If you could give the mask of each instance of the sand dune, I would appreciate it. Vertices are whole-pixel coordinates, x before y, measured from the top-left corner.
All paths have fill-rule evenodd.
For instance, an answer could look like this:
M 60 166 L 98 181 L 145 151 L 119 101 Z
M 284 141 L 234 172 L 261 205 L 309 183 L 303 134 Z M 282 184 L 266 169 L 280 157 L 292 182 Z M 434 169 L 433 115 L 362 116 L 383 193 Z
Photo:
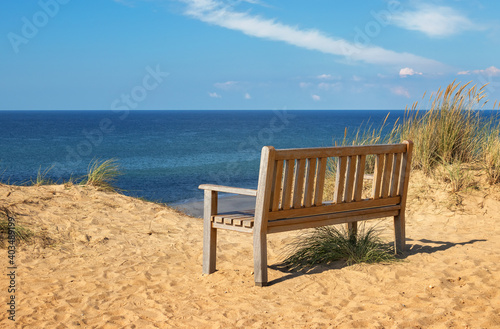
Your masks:
M 219 232 L 218 271 L 210 276 L 201 275 L 202 243 L 202 221 L 163 206 L 112 193 L 98 192 L 94 188 L 77 186 L 56 186 L 24 187 L 0 185 L 0 205 L 6 205 L 16 212 L 18 221 L 38 232 L 44 232 L 50 239 L 21 247 L 17 252 L 16 328 L 274 328 L 500 328 L 500 192 L 493 188 L 469 192 L 450 210 L 453 199 L 438 186 L 410 186 L 407 234 L 410 249 L 404 261 L 389 265 L 359 265 L 347 267 L 339 264 L 317 268 L 309 273 L 289 273 L 280 271 L 275 265 L 281 260 L 284 245 L 295 236 L 297 232 L 269 235 L 270 287 L 254 287 L 251 236 L 232 232 Z M 7 319 L 8 279 L 4 274 L 0 280 L 0 302 L 4 311 L 0 312 L 0 327 L 14 327 L 14 323 Z M 392 232 L 390 219 L 380 223 L 390 240 Z M 2 249 L 2 264 L 7 267 L 7 252 Z

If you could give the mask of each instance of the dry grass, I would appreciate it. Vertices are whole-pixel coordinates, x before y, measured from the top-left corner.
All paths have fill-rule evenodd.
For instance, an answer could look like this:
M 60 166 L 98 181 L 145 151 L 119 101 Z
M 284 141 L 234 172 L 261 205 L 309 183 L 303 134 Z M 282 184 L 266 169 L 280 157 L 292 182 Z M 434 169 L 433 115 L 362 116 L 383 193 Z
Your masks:
M 485 151 L 483 148 L 485 140 L 495 132 L 495 126 L 498 127 L 497 117 L 486 121 L 478 110 L 482 109 L 488 101 L 484 90 L 485 85 L 478 89 L 475 85 L 467 88 L 470 83 L 460 86 L 460 83 L 453 82 L 444 90 L 438 90 L 437 94 L 432 94 L 429 100 L 431 104 L 430 109 L 423 113 L 418 109 L 418 102 L 414 103 L 411 109 L 406 112 L 403 123 L 396 128 L 399 140 L 410 139 L 415 143 L 413 158 L 413 167 L 422 170 L 428 174 L 432 172 L 436 165 L 444 163 L 451 164 L 455 162 L 464 163 L 479 163 Z
M 479 88 L 475 85 L 470 86 L 470 82 L 463 85 L 454 81 L 443 90 L 439 90 L 429 98 L 430 107 L 426 111 L 419 109 L 419 103 L 415 102 L 411 108 L 406 110 L 403 121 L 397 121 L 389 132 L 385 134 L 387 117 L 379 128 L 366 128 L 360 127 L 353 138 L 348 139 L 346 130 L 342 145 L 363 145 L 372 144 L 395 143 L 405 140 L 412 140 L 414 144 L 412 168 L 421 170 L 429 176 L 440 176 L 442 180 L 449 181 L 453 193 L 467 187 L 470 183 L 470 175 L 467 170 L 481 167 L 488 177 L 489 184 L 500 184 L 500 115 L 495 115 L 487 119 L 480 111 L 488 102 L 485 90 L 486 84 Z M 374 160 L 367 157 L 366 172 L 370 174 L 374 164 Z M 330 173 L 335 173 L 335 163 L 329 166 Z

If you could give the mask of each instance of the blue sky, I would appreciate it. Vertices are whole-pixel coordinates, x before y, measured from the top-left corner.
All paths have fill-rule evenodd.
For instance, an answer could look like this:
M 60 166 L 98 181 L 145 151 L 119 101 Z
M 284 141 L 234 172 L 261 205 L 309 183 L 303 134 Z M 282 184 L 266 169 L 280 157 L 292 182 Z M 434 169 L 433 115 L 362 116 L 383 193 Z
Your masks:
M 492 0 L 431 0 L 423 1 L 401 0 L 340 1 L 324 0 L 301 1 L 253 0 L 48 0 L 33 1 L 1 0 L 0 8 L 0 110 L 102 110 L 126 108 L 139 110 L 176 109 L 402 109 L 454 80 L 482 84 L 489 82 L 487 90 L 491 105 L 500 95 L 500 2 Z

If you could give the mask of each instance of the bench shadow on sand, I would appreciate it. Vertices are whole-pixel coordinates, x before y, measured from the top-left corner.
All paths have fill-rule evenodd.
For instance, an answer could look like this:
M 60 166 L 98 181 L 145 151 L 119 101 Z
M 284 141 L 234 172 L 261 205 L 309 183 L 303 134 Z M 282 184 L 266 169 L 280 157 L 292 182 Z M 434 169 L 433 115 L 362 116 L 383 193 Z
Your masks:
M 430 254 L 435 252 L 442 251 L 458 246 L 462 246 L 487 241 L 486 239 L 475 239 L 465 242 L 461 242 L 455 243 L 443 241 L 436 241 L 425 239 L 417 240 L 407 239 L 407 245 L 409 249 L 401 255 L 398 255 L 397 259 L 405 259 L 409 256 L 420 254 Z M 300 270 L 294 270 L 281 263 L 270 265 L 269 268 L 279 271 L 285 274 L 285 275 L 279 278 L 269 281 L 268 286 L 269 286 L 304 275 L 316 274 L 331 270 L 340 269 L 349 266 L 343 261 L 337 261 L 327 265 L 319 265 Z M 412 241 L 420 242 L 423 244 L 415 243 Z

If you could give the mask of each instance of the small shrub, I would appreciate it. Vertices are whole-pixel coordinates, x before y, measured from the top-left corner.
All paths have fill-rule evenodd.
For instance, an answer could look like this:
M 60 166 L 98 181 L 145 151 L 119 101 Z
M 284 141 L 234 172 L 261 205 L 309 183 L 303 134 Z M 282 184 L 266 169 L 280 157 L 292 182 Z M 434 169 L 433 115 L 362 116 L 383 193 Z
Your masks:
M 343 225 L 341 229 L 334 226 L 330 226 L 320 227 L 299 236 L 289 247 L 292 251 L 281 264 L 293 270 L 299 270 L 321 264 L 326 264 L 340 260 L 344 261 L 348 266 L 357 263 L 369 263 L 388 262 L 395 261 L 394 249 L 387 244 L 383 243 L 379 236 L 379 232 L 373 227 L 367 229 L 363 224 L 357 233 L 348 232 Z

